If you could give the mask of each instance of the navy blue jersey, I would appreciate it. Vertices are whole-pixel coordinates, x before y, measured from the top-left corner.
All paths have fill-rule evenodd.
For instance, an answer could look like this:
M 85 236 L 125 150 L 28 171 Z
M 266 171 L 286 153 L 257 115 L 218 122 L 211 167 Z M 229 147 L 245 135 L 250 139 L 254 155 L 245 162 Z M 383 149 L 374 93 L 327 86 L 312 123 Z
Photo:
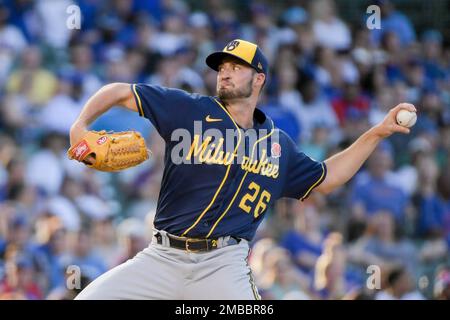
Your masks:
M 251 240 L 267 209 L 278 199 L 282 197 L 304 199 L 326 178 L 326 167 L 324 163 L 313 160 L 300 151 L 290 137 L 280 129 L 275 128 L 271 119 L 257 108 L 254 113 L 254 128 L 246 130 L 241 129 L 218 98 L 196 94 L 190 94 L 181 90 L 142 84 L 133 84 L 132 88 L 140 115 L 149 119 L 166 142 L 165 157 L 165 165 L 154 223 L 156 228 L 176 235 L 197 238 L 214 238 L 224 236 L 233 236 Z

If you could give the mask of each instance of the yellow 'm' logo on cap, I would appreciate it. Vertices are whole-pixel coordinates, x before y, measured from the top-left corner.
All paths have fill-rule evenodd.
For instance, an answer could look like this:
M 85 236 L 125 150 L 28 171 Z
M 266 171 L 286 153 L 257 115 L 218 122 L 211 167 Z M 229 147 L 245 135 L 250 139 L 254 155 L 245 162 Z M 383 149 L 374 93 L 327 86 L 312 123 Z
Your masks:
M 256 52 L 257 46 L 254 44 L 250 42 L 238 39 L 239 40 L 234 40 L 227 44 L 227 45 L 223 50 L 223 52 L 229 52 L 234 55 L 244 60 L 248 63 L 251 64 L 253 59 Z

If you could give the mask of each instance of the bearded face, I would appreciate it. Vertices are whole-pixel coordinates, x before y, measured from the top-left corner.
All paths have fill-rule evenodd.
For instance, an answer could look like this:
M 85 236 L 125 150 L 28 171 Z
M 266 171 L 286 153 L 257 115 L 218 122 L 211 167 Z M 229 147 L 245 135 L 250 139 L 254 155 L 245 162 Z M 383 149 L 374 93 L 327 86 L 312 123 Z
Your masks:
M 217 80 L 217 95 L 222 100 L 230 100 L 248 98 L 253 94 L 253 79 L 255 72 L 252 68 L 233 59 L 224 59 L 223 63 L 219 66 Z
M 217 89 L 218 97 L 222 100 L 226 100 L 237 99 L 246 98 L 250 97 L 253 93 L 252 80 L 248 80 L 243 86 L 239 87 L 234 86 L 232 83 L 223 85 L 219 84 L 218 83 Z

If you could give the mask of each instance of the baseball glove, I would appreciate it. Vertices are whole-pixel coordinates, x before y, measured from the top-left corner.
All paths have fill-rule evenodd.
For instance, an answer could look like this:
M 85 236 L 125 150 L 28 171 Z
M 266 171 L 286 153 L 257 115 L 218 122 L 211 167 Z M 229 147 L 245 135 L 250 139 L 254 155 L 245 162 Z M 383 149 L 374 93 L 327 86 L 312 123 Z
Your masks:
M 137 165 L 148 159 L 151 153 L 146 147 L 145 140 L 138 132 L 132 131 L 119 132 L 117 133 L 104 131 L 88 131 L 79 142 L 70 148 L 67 152 L 69 159 L 74 159 L 85 164 L 90 167 L 101 171 L 112 172 L 123 170 Z M 86 159 L 94 159 L 92 164 Z

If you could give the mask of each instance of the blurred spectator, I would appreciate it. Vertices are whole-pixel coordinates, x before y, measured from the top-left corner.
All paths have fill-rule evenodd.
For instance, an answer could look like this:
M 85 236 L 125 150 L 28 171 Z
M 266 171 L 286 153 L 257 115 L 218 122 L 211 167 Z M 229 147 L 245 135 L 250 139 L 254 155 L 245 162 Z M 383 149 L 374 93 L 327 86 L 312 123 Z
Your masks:
M 437 273 L 434 285 L 434 298 L 440 300 L 450 300 L 450 273 L 449 268 L 442 268 Z
M 312 158 L 318 161 L 324 161 L 326 158 L 328 150 L 332 144 L 330 136 L 331 132 L 330 128 L 323 124 L 317 123 L 312 129 L 312 135 L 311 139 L 307 142 L 302 144 L 302 150 Z
M 57 81 L 53 74 L 42 67 L 42 55 L 40 49 L 35 46 L 29 46 L 22 52 L 20 67 L 11 74 L 6 85 L 6 92 L 13 94 L 20 94 L 27 98 L 28 102 L 33 105 L 41 106 L 48 102 L 55 92 L 57 85 Z
M 16 257 L 6 261 L 5 273 L 5 277 L 4 281 L 0 282 L 0 300 L 35 300 L 42 299 L 43 295 L 37 284 L 33 279 L 35 275 L 32 264 L 26 257 Z
M 112 268 L 116 265 L 118 257 L 120 253 L 119 242 L 119 231 L 115 229 L 117 227 L 114 223 L 113 217 L 109 215 L 104 216 L 93 219 L 93 244 L 94 242 L 96 247 L 95 249 L 96 255 L 98 255 L 104 263 L 108 269 Z M 142 249 L 146 246 L 144 246 L 140 249 Z
M 69 256 L 67 252 L 68 251 L 67 236 L 67 230 L 60 228 L 53 231 L 49 230 L 50 234 L 48 235 L 48 239 L 38 249 L 44 254 L 47 260 L 48 268 L 48 279 L 49 277 L 48 289 L 51 290 L 59 286 L 65 286 L 65 277 L 66 267 L 68 263 Z
M 354 183 L 351 198 L 353 217 L 363 219 L 369 215 L 371 215 L 380 210 L 386 210 L 395 217 L 396 221 L 400 222 L 404 222 L 406 217 L 406 212 L 409 200 L 405 193 L 394 183 L 395 176 L 390 170 L 392 167 L 392 154 L 386 149 L 379 147 L 371 156 L 368 161 L 368 171 L 359 174 Z
M 294 26 L 305 23 L 307 22 L 309 17 L 308 13 L 305 9 L 300 6 L 292 6 L 287 9 L 283 12 L 281 16 L 281 20 L 288 25 L 293 27 Z
M 67 8 L 70 6 L 75 4 L 75 2 L 70 0 L 61 0 L 57 1 L 51 0 L 39 0 L 35 6 L 35 11 L 39 20 L 40 29 L 42 42 L 53 47 L 62 49 L 66 47 L 70 39 L 71 29 L 66 27 L 67 16 Z
M 396 227 L 396 223 L 390 212 L 381 211 L 371 217 L 368 221 L 366 233 L 353 244 L 350 248 L 350 255 L 351 261 L 364 267 L 371 265 L 376 265 L 382 268 L 390 267 L 396 264 L 404 264 L 412 274 L 416 274 L 418 263 L 418 254 L 413 244 L 410 240 L 398 237 L 395 232 Z
M 26 40 L 20 29 L 13 24 L 9 24 L 8 22 L 10 15 L 10 10 L 4 3 L 0 3 L 0 84 L 3 86 L 8 74 L 12 68 L 14 60 L 17 55 L 20 55 L 25 48 L 27 44 Z
M 190 42 L 193 49 L 196 50 L 196 58 L 194 64 L 195 70 L 207 70 L 204 62 L 208 54 L 215 50 L 213 39 L 212 29 L 210 23 L 209 17 L 203 12 L 195 12 L 190 15 L 188 20 L 190 29 L 189 28 L 190 36 Z
M 367 115 L 369 111 L 369 103 L 368 99 L 361 94 L 359 85 L 357 83 L 347 82 L 344 86 L 342 95 L 332 100 L 332 105 L 342 127 L 346 124 L 346 120 L 356 114 L 361 113 L 364 115 Z
M 424 300 L 424 298 L 415 288 L 411 274 L 409 274 L 407 270 L 401 267 L 397 267 L 390 272 L 387 278 L 387 287 L 383 290 L 377 293 L 375 299 L 378 300 Z
M 425 73 L 428 79 L 439 80 L 444 80 L 445 76 L 445 67 L 442 60 L 441 61 L 443 46 L 443 37 L 441 33 L 437 30 L 426 30 L 422 35 L 421 39 L 423 44 L 423 64 L 425 69 Z
M 443 212 L 441 208 L 442 203 L 439 195 L 437 192 L 437 182 L 439 174 L 439 169 L 433 159 L 429 156 L 424 156 L 418 163 L 419 178 L 420 184 L 418 187 L 418 194 L 415 200 L 418 202 L 419 212 L 418 222 L 417 226 L 419 235 L 432 238 L 442 236 L 443 236 L 443 223 L 442 216 Z
M 85 275 L 81 274 L 80 277 L 80 284 L 79 288 L 75 287 L 76 288 L 68 288 L 65 284 L 50 291 L 51 292 L 47 295 L 46 300 L 74 300 L 77 295 L 94 279 L 91 279 Z
M 55 196 L 48 199 L 40 218 L 47 218 L 50 222 L 56 218 L 59 226 L 64 228 L 70 231 L 79 231 L 81 224 L 81 218 L 79 213 L 77 209 L 72 202 L 68 199 L 62 196 Z
M 6 200 L 7 195 L 9 191 L 10 186 L 9 185 L 11 180 L 9 175 L 8 168 L 14 157 L 17 153 L 18 149 L 13 140 L 9 136 L 5 135 L 0 135 L 0 200 L 2 201 Z
M 38 214 L 41 204 L 41 202 L 37 191 L 35 187 L 27 185 L 21 181 L 16 184 L 12 183 L 10 186 L 9 191 L 7 197 L 15 204 L 15 208 L 20 212 L 27 212 L 31 216 L 35 216 Z
M 325 126 L 331 130 L 330 139 L 332 144 L 338 142 L 340 138 L 340 130 L 338 126 L 338 121 L 329 102 L 325 97 L 320 94 L 320 89 L 315 81 L 311 79 L 300 79 L 299 83 L 302 102 L 297 108 L 297 112 L 296 113 L 301 122 L 302 134 L 302 142 L 307 142 L 311 140 L 311 135 L 315 126 Z
M 240 34 L 240 23 L 237 17 L 237 13 L 232 10 L 233 9 L 228 8 L 224 1 L 213 1 L 209 6 L 217 6 L 216 8 L 212 8 L 209 12 L 215 33 L 215 44 L 220 46 L 220 49 L 222 49 L 224 44 L 228 43 L 229 39 L 239 38 Z
M 374 4 L 379 6 L 381 10 L 381 29 L 374 29 L 371 33 L 373 41 L 378 44 L 381 38 L 385 32 L 394 32 L 398 37 L 402 45 L 405 46 L 411 44 L 411 42 L 415 41 L 415 31 L 413 26 L 408 17 L 395 9 L 394 4 L 389 0 L 377 0 Z
M 341 299 L 352 291 L 356 289 L 355 284 L 350 277 L 352 277 L 346 268 L 346 251 L 342 244 L 342 235 L 338 233 L 332 233 L 327 236 L 324 242 L 323 252 L 318 259 L 314 271 L 314 281 L 313 285 L 314 291 L 320 299 L 332 300 Z
M 443 109 L 443 105 L 439 93 L 436 89 L 430 88 L 422 91 L 419 100 L 421 107 L 421 114 L 420 121 L 417 122 L 417 126 L 414 130 L 418 133 L 426 133 L 432 135 L 438 135 L 438 124 L 440 120 Z
M 270 299 L 281 300 L 293 295 L 301 296 L 303 300 L 309 300 L 310 298 L 307 292 L 308 285 L 307 278 L 301 275 L 296 269 L 292 263 L 287 252 L 280 248 L 274 248 L 268 252 L 264 259 L 265 270 L 261 276 L 260 284 L 262 297 L 265 299 Z
M 107 269 L 105 264 L 100 257 L 95 254 L 94 249 L 92 236 L 91 229 L 88 227 L 79 230 L 76 235 L 75 240 L 73 251 L 73 254 L 70 260 L 70 264 L 73 265 L 78 266 L 83 274 L 91 279 L 95 279 L 106 271 Z
M 383 120 L 386 114 L 391 107 L 391 105 L 395 105 L 395 94 L 394 89 L 387 85 L 386 80 L 385 70 L 377 66 L 373 71 L 369 78 L 363 80 L 362 83 L 363 89 L 365 86 L 366 94 L 371 92 L 371 103 L 369 111 L 369 121 L 370 125 L 374 125 L 379 122 Z
M 188 65 L 193 62 L 190 56 L 191 53 L 188 47 L 184 47 L 169 55 L 165 55 L 159 63 L 157 72 L 148 79 L 148 82 L 157 85 L 173 87 L 184 87 L 184 89 L 190 92 L 204 92 L 203 86 L 204 87 L 203 81 L 199 74 Z
M 299 106 L 301 105 L 302 101 L 300 93 L 296 89 L 296 85 L 299 80 L 299 76 L 296 70 L 293 62 L 291 63 L 286 62 L 278 64 L 277 71 L 279 77 L 278 84 L 278 99 L 282 107 L 292 112 L 296 119 L 299 124 L 299 127 L 301 127 L 300 112 Z
M 41 191 L 48 195 L 55 195 L 60 190 L 64 177 L 64 173 L 61 161 L 61 157 L 65 157 L 66 145 L 66 137 L 50 131 L 42 139 L 41 146 L 41 150 L 33 155 L 29 160 L 26 170 L 26 179 L 28 183 L 37 187 Z
M 128 218 L 120 223 L 117 228 L 120 241 L 123 249 L 123 253 L 120 258 L 116 261 L 116 265 L 120 264 L 128 260 L 133 258 L 137 253 L 144 249 L 147 245 L 147 239 L 149 238 L 146 233 L 146 228 L 139 219 L 135 218 Z
M 450 175 L 449 166 L 443 167 L 443 169 L 438 179 L 437 183 L 438 187 L 438 191 L 441 197 L 442 205 L 441 210 L 437 211 L 439 219 L 441 223 L 442 229 L 444 233 L 444 237 L 446 238 L 448 246 L 450 247 Z
M 343 21 L 337 16 L 335 5 L 332 0 L 320 0 L 311 2 L 311 11 L 314 34 L 319 44 L 323 46 L 338 50 L 348 49 L 351 44 L 351 35 L 349 29 Z
M 300 136 L 301 129 L 298 123 L 295 119 L 293 114 L 288 110 L 284 108 L 276 101 L 270 101 L 265 104 L 261 108 L 273 121 L 276 126 L 287 133 L 291 137 L 296 141 L 298 141 Z
M 57 93 L 42 110 L 39 116 L 40 123 L 42 126 L 66 136 L 70 133 L 70 128 L 80 113 L 83 105 L 82 94 L 82 84 L 83 80 L 78 74 L 62 74 L 59 78 L 59 88 Z M 60 117 L 61 112 L 65 114 L 64 118 Z
M 276 244 L 273 238 L 268 237 L 266 238 L 263 237 L 253 243 L 252 249 L 249 256 L 249 264 L 252 269 L 252 271 L 255 276 L 256 281 L 259 282 L 263 273 L 265 268 L 264 263 L 265 257 L 269 251 L 276 247 Z
M 314 80 L 325 93 L 329 96 L 333 96 L 333 91 L 339 88 L 341 80 L 340 65 L 337 61 L 337 55 L 335 51 L 329 48 L 321 46 L 316 46 L 313 55 L 314 68 L 310 71 L 314 76 Z
M 39 24 L 37 15 L 35 11 L 35 1 L 31 0 L 18 0 L 16 1 L 5 1 L 8 5 L 9 9 L 11 10 L 10 15 L 10 20 L 13 24 L 19 28 L 29 42 L 34 42 L 38 40 Z
M 246 25 L 242 26 L 241 36 L 242 38 L 252 42 L 258 43 L 264 53 L 269 61 L 275 61 L 275 54 L 278 44 L 279 30 L 274 21 L 274 17 L 269 6 L 262 3 L 254 3 L 250 5 L 250 23 Z
M 406 82 L 408 87 L 407 92 L 407 100 L 413 103 L 417 103 L 421 95 L 421 90 L 426 90 L 425 94 L 428 93 L 432 93 L 433 89 L 432 84 L 425 76 L 425 70 L 422 64 L 418 61 L 412 60 L 407 63 L 404 73 Z
M 46 287 L 48 279 L 43 276 L 47 270 L 47 267 L 45 258 L 39 250 L 37 244 L 31 240 L 30 234 L 32 233 L 30 222 L 22 215 L 13 211 L 6 221 L 7 227 L 4 234 L 4 243 L 0 247 L 0 263 L 4 262 L 6 269 L 8 261 L 19 256 L 26 260 L 26 266 L 31 265 L 31 269 L 39 276 L 39 284 Z M 13 272 L 16 269 L 12 268 Z M 14 262 L 13 264 L 10 266 L 14 266 Z
M 323 232 L 321 231 L 317 209 L 313 206 L 302 207 L 299 205 L 295 205 L 293 214 L 294 218 L 293 229 L 289 230 L 285 233 L 280 241 L 280 244 L 289 251 L 293 258 L 293 260 L 302 271 L 308 273 L 312 271 L 316 264 L 318 258 L 322 253 L 322 247 L 325 236 Z
M 101 87 L 102 83 L 98 76 L 99 70 L 99 66 L 95 63 L 94 58 L 94 54 L 91 47 L 86 44 L 80 43 L 75 43 L 70 49 L 71 59 L 70 61 L 71 63 L 69 67 L 73 73 L 81 79 L 82 91 L 81 98 L 86 99 L 96 92 Z
M 151 43 L 151 49 L 152 49 L 164 56 L 175 54 L 176 51 L 184 47 L 188 44 L 188 38 L 184 28 L 184 22 L 182 16 L 173 12 L 166 14 L 163 19 L 162 24 L 162 28 L 161 32 L 157 33 L 155 39 Z

